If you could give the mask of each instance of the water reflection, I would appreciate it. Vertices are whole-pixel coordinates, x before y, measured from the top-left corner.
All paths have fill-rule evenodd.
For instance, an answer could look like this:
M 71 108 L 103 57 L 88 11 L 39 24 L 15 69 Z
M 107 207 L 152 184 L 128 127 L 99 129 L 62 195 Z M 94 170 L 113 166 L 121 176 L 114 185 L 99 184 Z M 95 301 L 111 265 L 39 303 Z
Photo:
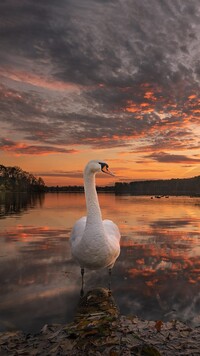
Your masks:
M 5 192 L 0 192 L 0 218 L 2 218 L 8 215 L 16 214 L 20 214 L 33 207 L 37 204 L 40 204 L 41 207 L 44 201 L 44 194 L 40 193 L 40 194 L 35 193 L 29 194 L 31 193 L 25 193 Z
M 113 270 L 112 281 L 113 295 L 123 314 L 134 314 L 147 319 L 161 319 L 168 320 L 175 318 L 188 321 L 193 324 L 199 324 L 200 300 L 200 199 L 182 198 L 174 198 L 154 200 L 142 197 L 117 197 L 107 194 L 101 194 L 99 198 L 102 209 L 103 216 L 115 221 L 118 225 L 122 234 L 121 247 L 121 254 Z M 18 204 L 21 210 L 10 208 L 10 212 L 5 207 L 6 218 L 1 220 L 0 233 L 0 277 L 1 283 L 0 306 L 0 330 L 19 328 L 28 331 L 37 331 L 46 323 L 59 323 L 71 321 L 78 301 L 81 284 L 80 270 L 71 259 L 68 240 L 70 231 L 76 219 L 85 214 L 85 200 L 83 194 L 49 194 L 28 202 L 23 198 Z M 85 291 L 98 287 L 108 287 L 109 278 L 106 270 L 97 271 L 86 271 L 85 278 Z M 3 205 L 14 206 L 13 201 Z

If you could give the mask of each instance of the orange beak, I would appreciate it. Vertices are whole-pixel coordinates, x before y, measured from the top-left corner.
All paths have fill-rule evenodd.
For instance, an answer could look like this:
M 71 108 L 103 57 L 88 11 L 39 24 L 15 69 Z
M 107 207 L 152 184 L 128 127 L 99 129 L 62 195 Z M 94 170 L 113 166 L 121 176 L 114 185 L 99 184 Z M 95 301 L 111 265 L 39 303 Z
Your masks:
M 102 171 L 107 174 L 113 176 L 115 176 L 114 172 L 113 174 L 106 166 L 104 167 L 103 167 Z

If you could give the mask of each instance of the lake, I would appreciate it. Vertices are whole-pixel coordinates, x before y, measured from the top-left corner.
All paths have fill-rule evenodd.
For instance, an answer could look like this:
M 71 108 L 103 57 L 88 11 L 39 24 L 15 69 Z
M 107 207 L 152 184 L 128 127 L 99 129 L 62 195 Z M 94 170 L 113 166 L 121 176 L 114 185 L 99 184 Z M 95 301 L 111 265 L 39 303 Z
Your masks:
M 188 322 L 192 326 L 200 324 L 200 198 L 178 197 L 163 198 L 159 199 L 148 197 L 120 196 L 100 193 L 99 197 L 103 218 L 108 218 L 114 221 L 119 227 L 122 236 L 121 241 L 121 253 L 112 271 L 112 290 L 113 296 L 120 309 L 121 313 L 127 315 L 137 315 L 141 318 L 152 320 L 165 320 L 177 319 Z M 72 227 L 76 220 L 85 214 L 85 201 L 84 194 L 56 193 L 49 193 L 38 196 L 19 195 L 0 193 L 0 279 L 1 283 L 0 304 L 0 331 L 20 329 L 26 332 L 38 332 L 45 323 L 64 323 L 72 321 L 79 299 L 81 284 L 80 268 L 75 264 L 71 257 L 69 243 L 69 235 Z M 85 277 L 85 291 L 98 287 L 108 287 L 109 278 L 107 270 L 91 271 L 86 270 Z

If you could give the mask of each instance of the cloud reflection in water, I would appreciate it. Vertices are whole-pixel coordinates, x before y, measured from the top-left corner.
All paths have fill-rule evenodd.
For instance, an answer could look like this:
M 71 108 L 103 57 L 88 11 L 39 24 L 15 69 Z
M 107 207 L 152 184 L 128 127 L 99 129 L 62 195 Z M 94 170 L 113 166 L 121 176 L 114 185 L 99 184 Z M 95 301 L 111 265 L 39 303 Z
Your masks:
M 136 314 L 141 317 L 149 319 L 166 319 L 178 318 L 196 324 L 200 322 L 198 315 L 200 311 L 200 264 L 199 260 L 200 250 L 200 224 L 198 199 L 182 198 L 170 198 L 169 200 L 153 201 L 149 198 L 123 197 L 101 194 L 100 199 L 103 215 L 115 221 L 119 226 L 122 234 L 121 249 L 121 254 L 113 270 L 112 284 L 113 294 L 123 314 Z M 68 239 L 71 227 L 76 219 L 85 214 L 84 195 L 76 194 L 47 194 L 41 204 L 36 204 L 29 210 L 19 216 L 8 215 L 1 226 L 0 233 L 0 274 L 1 286 L 0 305 L 1 321 L 0 326 L 2 330 L 17 328 L 30 331 L 36 331 L 46 323 L 71 321 L 79 299 L 80 279 L 80 270 L 71 259 Z M 107 287 L 108 283 L 108 275 L 106 269 L 100 272 L 86 271 L 86 290 L 100 286 Z

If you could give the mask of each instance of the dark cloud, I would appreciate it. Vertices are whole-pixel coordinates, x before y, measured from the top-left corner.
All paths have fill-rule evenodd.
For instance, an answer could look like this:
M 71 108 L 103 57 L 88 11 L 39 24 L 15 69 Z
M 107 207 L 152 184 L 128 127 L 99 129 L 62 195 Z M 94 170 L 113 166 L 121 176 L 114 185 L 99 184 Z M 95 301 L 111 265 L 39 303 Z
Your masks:
M 38 2 L 32 1 L 6 0 L 0 4 L 0 38 L 1 42 L 0 65 L 2 79 L 0 109 L 0 120 L 6 132 L 18 134 L 27 140 L 46 146 L 57 145 L 83 144 L 99 148 L 105 143 L 107 147 L 130 147 L 138 149 L 137 144 L 140 139 L 146 139 L 146 145 L 142 145 L 144 149 L 164 150 L 171 145 L 173 149 L 197 148 L 198 144 L 190 125 L 199 123 L 198 93 L 199 87 L 199 1 L 160 0 L 146 1 L 133 0 L 116 1 L 78 0 L 42 1 Z M 64 89 L 58 95 L 56 84 L 72 83 L 80 89 L 76 92 Z M 38 77 L 31 81 L 25 77 L 29 73 Z M 23 71 L 20 81 L 17 71 Z M 43 83 L 41 88 L 40 77 Z
M 198 149 L 200 148 L 200 144 L 196 139 L 193 132 L 187 129 L 183 129 L 174 127 L 174 130 L 167 130 L 164 132 L 159 133 L 157 132 L 150 137 L 145 140 L 145 144 L 141 147 L 137 146 L 131 151 L 131 153 L 142 152 L 154 152 L 163 150 L 167 150 L 172 149 L 170 150 Z
M 58 145 L 79 144 L 79 143 L 92 145 L 96 147 L 101 147 L 102 143 L 99 139 L 105 141 L 108 147 L 128 145 L 127 138 L 141 136 L 146 129 L 154 124 L 152 121 L 147 122 L 145 118 L 135 122 L 129 114 L 121 116 L 116 113 L 109 113 L 102 115 L 98 112 L 78 113 L 65 112 L 65 108 L 63 103 L 64 99 L 58 99 L 52 103 L 51 98 L 44 101 L 35 91 L 27 93 L 22 93 L 19 95 L 17 91 L 13 90 L 6 91 L 3 87 L 0 93 L 3 100 L 0 103 L 1 112 L 0 117 L 1 121 L 12 127 L 12 130 L 16 130 L 23 133 L 25 138 L 34 141 Z
M 164 152 L 160 152 L 158 153 L 154 153 L 147 156 L 147 157 L 159 162 L 164 163 L 193 163 L 197 164 L 200 163 L 200 158 L 195 158 L 189 157 L 185 155 L 173 154 L 169 154 Z
M 198 48 L 194 48 L 198 41 L 199 11 L 198 0 L 191 0 L 189 4 L 186 0 L 180 1 L 168 0 L 140 1 L 136 0 L 114 1 L 108 1 L 104 2 L 87 0 L 83 1 L 73 0 L 54 2 L 56 1 L 42 1 L 36 4 L 34 0 L 24 1 L 15 1 L 7 0 L 1 4 L 1 45 L 4 64 L 9 54 L 36 60 L 36 64 L 42 64 L 42 61 L 47 60 L 53 65 L 52 75 L 60 79 L 81 84 L 102 83 L 123 86 L 131 85 L 140 82 L 155 82 L 164 83 L 175 82 L 183 77 L 191 80 L 193 76 L 194 64 L 198 69 Z
M 33 142 L 28 146 L 41 145 L 46 145 L 66 146 L 74 144 L 80 144 L 92 146 L 96 148 L 102 148 L 102 142 L 107 148 L 116 147 L 127 147 L 135 152 L 167 149 L 170 145 L 173 149 L 194 148 L 198 148 L 198 144 L 194 133 L 188 127 L 188 115 L 192 116 L 189 108 L 184 115 L 179 105 L 176 109 L 176 117 L 173 113 L 174 108 L 170 106 L 171 114 L 159 114 L 154 110 L 159 110 L 155 102 L 156 95 L 151 88 L 141 88 L 142 95 L 137 93 L 137 101 L 133 105 L 130 99 L 133 89 L 129 89 L 125 90 L 119 89 L 112 94 L 110 89 L 106 90 L 103 95 L 103 99 L 97 99 L 100 104 L 96 107 L 95 95 L 99 92 L 98 96 L 103 88 L 96 89 L 94 95 L 90 89 L 90 94 L 83 92 L 83 94 L 69 93 L 62 93 L 54 98 L 50 92 L 46 97 L 41 96 L 36 90 L 19 91 L 12 89 L 7 90 L 5 86 L 1 86 L 0 94 L 2 99 L 0 103 L 1 112 L 0 117 L 2 124 L 9 128 L 9 132 L 20 133 L 24 139 Z M 145 144 L 138 145 L 139 140 L 145 140 Z M 122 108 L 119 107 L 120 99 L 120 91 L 122 95 L 121 102 Z M 144 100 L 145 91 L 150 97 Z M 63 148 L 59 151 L 65 153 L 67 148 Z M 26 152 L 32 152 L 27 147 Z M 151 98 L 149 93 L 153 93 Z M 165 102 L 163 106 L 168 104 Z
M 0 58 L 3 65 L 15 65 L 22 68 L 27 59 L 39 61 L 43 61 L 46 57 L 45 53 L 46 45 L 45 46 L 46 41 L 51 35 L 51 31 L 49 25 L 49 6 L 42 1 L 38 4 L 34 3 L 34 1 L 18 1 L 6 0 L 0 4 L 0 30 L 1 45 L 2 43 Z
M 190 51 L 191 37 L 195 43 L 198 29 L 198 1 L 191 1 L 189 11 L 187 2 L 169 1 L 142 2 L 129 0 L 122 2 L 118 1 L 114 3 L 104 4 L 94 1 L 85 1 L 84 5 L 79 1 L 68 1 L 65 8 L 66 12 L 59 17 L 59 26 L 58 19 L 54 19 L 53 26 L 58 30 L 58 26 L 62 35 L 58 39 L 54 37 L 49 49 L 54 62 L 57 66 L 56 76 L 84 84 L 102 82 L 108 84 L 125 86 L 144 81 L 164 83 L 175 82 L 183 77 L 186 78 L 192 75 L 192 67 L 188 62 L 188 55 Z M 198 58 L 196 50 L 193 56 L 196 62 Z M 69 13 L 68 21 L 66 25 L 66 13 Z

